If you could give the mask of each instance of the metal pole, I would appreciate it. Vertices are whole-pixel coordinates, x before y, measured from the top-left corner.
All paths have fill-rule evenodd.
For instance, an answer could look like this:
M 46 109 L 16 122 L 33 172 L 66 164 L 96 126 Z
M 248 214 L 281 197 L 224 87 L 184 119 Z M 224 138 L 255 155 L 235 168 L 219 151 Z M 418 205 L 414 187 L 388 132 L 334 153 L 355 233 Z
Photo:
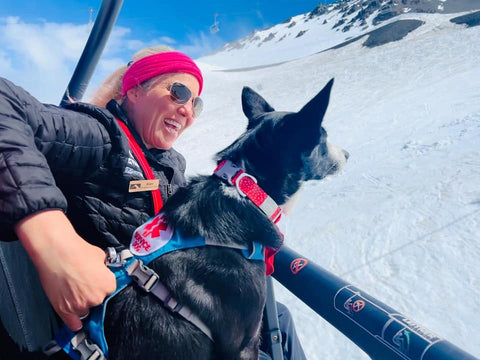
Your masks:
M 289 248 L 285 246 L 275 255 L 275 267 L 274 278 L 362 349 L 374 360 L 453 360 L 475 360 L 476 358 L 449 342 L 445 340 L 354 286 L 327 271 Z
M 115 23 L 124 0 L 103 0 L 102 4 L 87 42 L 70 81 L 61 101 L 60 106 L 64 106 L 70 103 L 69 97 L 77 101 L 82 99 L 82 98 L 99 60 L 111 32 Z
M 268 335 L 272 358 L 274 360 L 283 360 L 282 335 L 279 326 L 277 307 L 274 292 L 272 276 L 268 276 L 266 280 L 267 286 L 267 296 L 265 308 L 265 319 L 267 324 L 268 332 L 267 330 Z

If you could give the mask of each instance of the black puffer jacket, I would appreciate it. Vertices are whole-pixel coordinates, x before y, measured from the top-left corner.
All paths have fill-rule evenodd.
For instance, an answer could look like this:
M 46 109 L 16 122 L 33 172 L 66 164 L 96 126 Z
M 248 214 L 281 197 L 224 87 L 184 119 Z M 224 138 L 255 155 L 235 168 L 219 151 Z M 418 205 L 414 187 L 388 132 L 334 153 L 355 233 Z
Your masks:
M 107 110 L 83 103 L 72 104 L 68 109 L 42 104 L 25 91 L 0 77 L 0 239 L 6 241 L 15 239 L 13 228 L 15 224 L 26 216 L 45 209 L 63 209 L 79 234 L 88 241 L 101 247 L 127 245 L 134 230 L 154 214 L 151 192 L 128 192 L 130 180 L 145 179 L 142 171 L 129 149 L 128 140 L 115 119 L 114 114 L 127 124 L 141 147 L 155 175 L 160 181 L 160 189 L 163 200 L 180 186 L 184 185 L 185 159 L 176 150 L 147 150 L 116 102 L 109 102 Z

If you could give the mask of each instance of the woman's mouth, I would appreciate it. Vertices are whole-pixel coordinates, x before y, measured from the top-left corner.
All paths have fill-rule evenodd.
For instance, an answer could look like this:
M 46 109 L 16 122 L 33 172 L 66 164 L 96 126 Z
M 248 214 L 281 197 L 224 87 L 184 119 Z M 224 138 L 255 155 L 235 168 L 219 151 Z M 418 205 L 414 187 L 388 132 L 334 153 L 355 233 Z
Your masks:
M 178 122 L 174 120 L 170 119 L 165 119 L 164 122 L 168 130 L 176 133 L 181 129 L 182 125 Z

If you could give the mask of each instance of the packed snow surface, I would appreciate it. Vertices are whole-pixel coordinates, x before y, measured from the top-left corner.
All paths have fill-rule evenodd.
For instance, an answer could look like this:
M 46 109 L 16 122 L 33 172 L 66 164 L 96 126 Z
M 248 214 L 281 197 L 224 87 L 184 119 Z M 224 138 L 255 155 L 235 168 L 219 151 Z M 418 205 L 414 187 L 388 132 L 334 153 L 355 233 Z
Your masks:
M 399 41 L 369 49 L 363 46 L 361 40 L 335 50 L 330 50 L 273 66 L 241 71 L 220 71 L 214 61 L 201 63 L 205 77 L 205 112 L 181 138 L 176 148 L 187 157 L 187 174 L 209 174 L 214 169 L 213 154 L 231 143 L 245 129 L 247 121 L 241 110 L 240 95 L 245 84 L 260 92 L 276 110 L 297 111 L 325 85 L 330 78 L 335 78 L 329 107 L 324 122 L 330 141 L 348 150 L 350 158 L 344 170 L 336 176 L 306 184 L 293 212 L 287 219 L 286 243 L 298 252 L 473 355 L 480 357 L 480 68 L 480 26 L 468 28 L 450 22 L 451 15 L 426 14 L 419 16 L 426 23 Z M 339 332 L 276 282 L 277 299 L 287 304 L 294 316 L 308 359 L 369 359 L 366 355 Z M 296 50 L 272 47 L 269 52 L 269 63 L 285 60 L 285 52 Z M 243 66 L 265 64 L 265 59 L 256 59 L 254 50 L 243 58 Z M 238 68 L 238 63 L 232 63 L 231 69 Z

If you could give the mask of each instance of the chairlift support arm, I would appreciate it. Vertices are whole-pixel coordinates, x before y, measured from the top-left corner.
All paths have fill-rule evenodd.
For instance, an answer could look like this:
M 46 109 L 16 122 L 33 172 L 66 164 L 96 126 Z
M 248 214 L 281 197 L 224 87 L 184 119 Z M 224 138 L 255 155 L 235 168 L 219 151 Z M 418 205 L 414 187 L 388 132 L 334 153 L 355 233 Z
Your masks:
M 102 4 L 97 16 L 93 27 L 84 49 L 61 101 L 60 106 L 64 106 L 70 103 L 69 98 L 77 100 L 81 100 L 100 58 L 117 18 L 123 4 L 123 0 L 103 0 Z
M 427 329 L 413 321 L 359 289 L 331 273 L 284 245 L 275 256 L 275 271 L 272 276 L 318 314 L 326 320 L 363 350 L 374 360 L 382 360 L 386 359 L 397 360 L 479 360 L 458 347 L 434 334 Z

